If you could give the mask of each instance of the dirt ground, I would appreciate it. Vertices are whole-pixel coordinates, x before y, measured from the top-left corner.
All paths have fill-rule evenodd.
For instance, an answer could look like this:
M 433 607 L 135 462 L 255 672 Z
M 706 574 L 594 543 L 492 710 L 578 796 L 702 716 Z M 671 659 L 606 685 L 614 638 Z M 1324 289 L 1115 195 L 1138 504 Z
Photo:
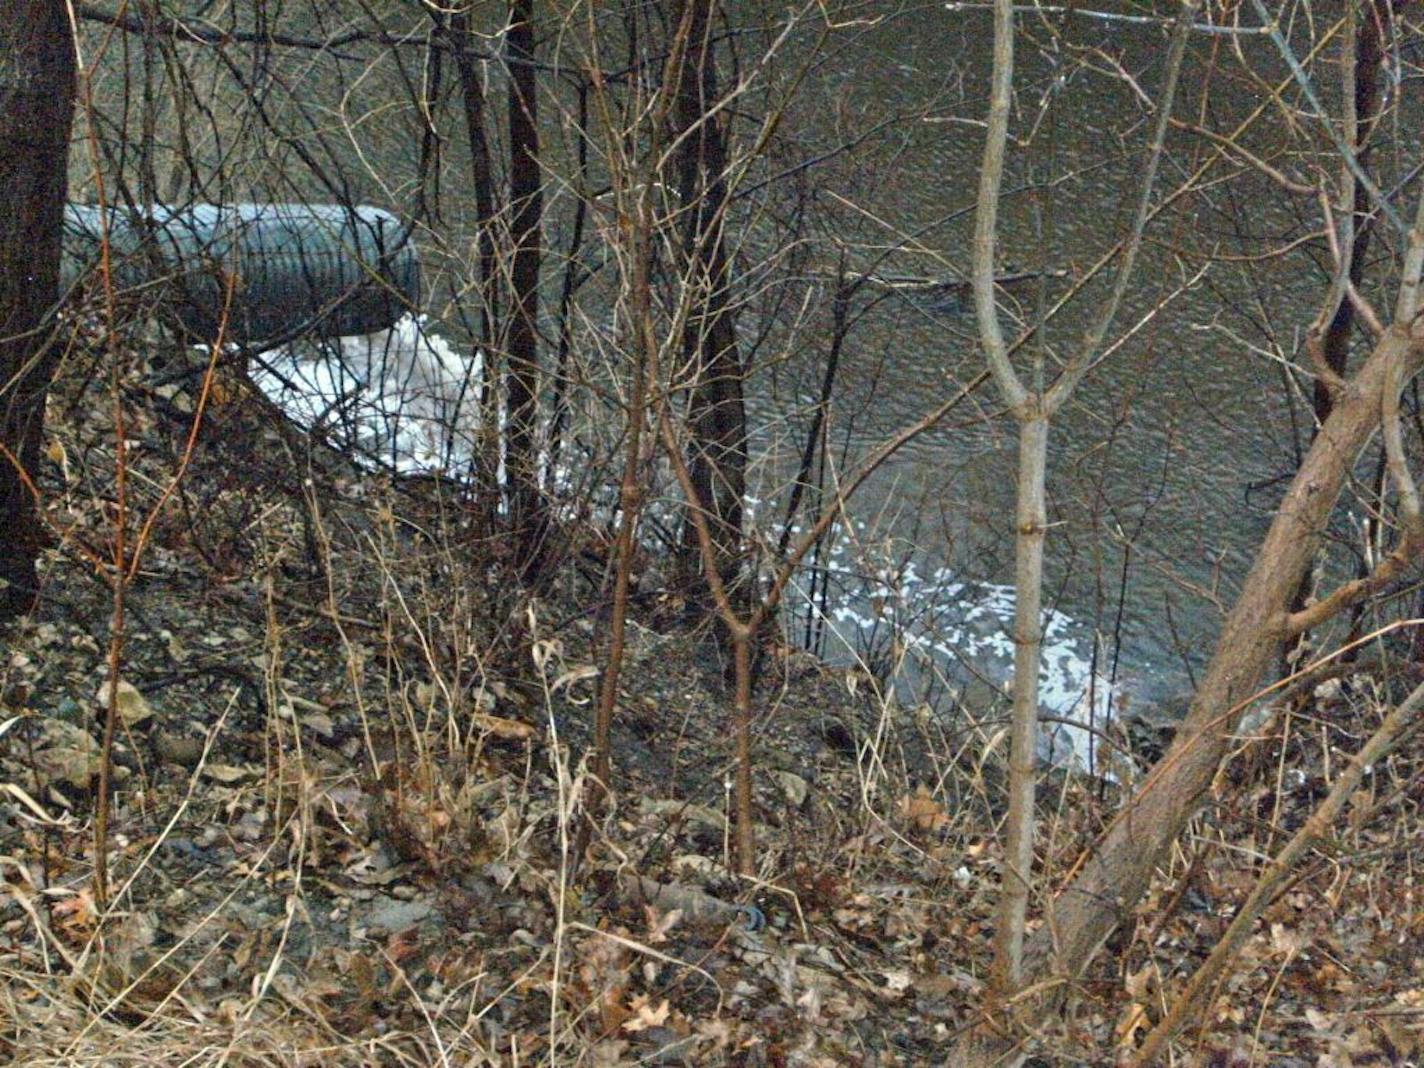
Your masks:
M 193 437 L 202 376 L 160 373 L 141 360 L 119 375 L 73 360 L 52 403 L 45 506 L 53 537 L 37 612 L 0 633 L 0 775 L 6 790 L 0 833 L 6 895 L 0 908 L 0 1053 L 25 1065 L 919 1065 L 942 1064 L 952 1035 L 975 1019 L 994 924 L 1003 728 L 994 708 L 958 717 L 896 705 L 870 677 L 769 641 L 756 695 L 757 878 L 734 878 L 729 865 L 730 706 L 712 644 L 644 559 L 615 726 L 613 795 L 582 858 L 573 853 L 584 801 L 595 795 L 585 761 L 595 689 L 606 656 L 608 532 L 586 519 L 559 530 L 554 576 L 538 592 L 519 587 L 487 499 L 433 480 L 395 480 L 361 470 L 292 429 L 232 371 L 218 374 Z M 1187 1035 L 1178 1064 L 1415 1064 L 1424 1048 L 1424 904 L 1418 744 L 1372 775 L 1370 792 L 1272 907 L 1207 1018 Z M 1378 715 L 1391 680 L 1373 677 L 1324 694 L 1306 715 L 1270 719 L 1227 769 L 1220 794 L 1092 974 L 1073 986 L 1061 1018 L 1029 1022 L 1038 1064 L 1110 1064 L 1157 1016 L 1224 928 L 1234 906 Z M 1114 810 L 1118 786 L 1058 776 L 1044 784 L 1040 860 L 1045 887 L 1058 886 Z M 108 895 L 95 883 L 99 770 L 113 668 L 119 678 L 106 844 Z M 116 582 L 116 530 L 123 524 L 128 578 Z

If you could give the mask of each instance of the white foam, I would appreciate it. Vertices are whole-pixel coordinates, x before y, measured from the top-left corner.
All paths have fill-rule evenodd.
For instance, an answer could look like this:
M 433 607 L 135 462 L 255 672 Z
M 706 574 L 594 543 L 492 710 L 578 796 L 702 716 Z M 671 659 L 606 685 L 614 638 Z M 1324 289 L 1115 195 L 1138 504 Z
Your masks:
M 1016 601 L 1013 586 L 963 581 L 947 568 L 936 567 L 925 577 L 912 559 L 897 567 L 872 562 L 858 568 L 834 550 L 821 568 L 829 574 L 833 588 L 824 619 L 828 636 L 836 647 L 828 652 L 832 659 L 853 659 L 892 637 L 904 654 L 891 681 L 913 688 L 927 676 L 960 681 L 971 672 L 1011 692 L 1015 646 L 1011 636 Z M 1111 722 L 1122 690 L 1093 668 L 1093 638 L 1082 625 L 1060 611 L 1045 610 L 1039 676 L 1039 712 L 1055 721 L 1041 723 L 1038 756 L 1042 766 L 1069 767 L 1111 777 L 1105 770 L 1099 732 Z M 806 611 L 809 604 L 809 578 L 800 575 L 790 601 Z
M 251 377 L 263 392 L 303 429 L 323 435 L 356 458 L 401 472 L 467 474 L 480 455 L 481 400 L 486 372 L 481 352 L 461 356 L 448 341 L 428 329 L 424 319 L 405 316 L 389 330 L 370 335 L 340 338 L 320 345 L 290 346 L 265 352 Z
M 481 398 L 485 388 L 485 366 L 479 350 L 463 356 L 420 319 L 408 316 L 383 333 L 341 339 L 318 346 L 286 347 L 265 353 L 252 379 L 296 424 L 326 437 L 358 460 L 404 473 L 440 473 L 467 478 L 483 454 Z M 890 631 L 914 663 L 943 677 L 963 676 L 966 661 L 979 675 L 1007 688 L 1013 678 L 1015 590 L 1007 585 L 968 582 L 943 566 L 924 577 L 913 559 L 891 564 L 885 554 L 857 562 L 851 549 L 860 539 L 833 538 L 821 565 L 836 589 L 825 620 L 843 655 L 857 655 Z M 1091 728 L 1101 729 L 1112 717 L 1115 687 L 1092 670 L 1092 639 L 1076 621 L 1056 610 L 1044 612 L 1039 704 L 1044 714 L 1086 724 L 1042 723 L 1038 758 L 1048 766 L 1070 766 L 1100 773 L 1099 746 Z M 504 486 L 503 405 L 495 404 L 499 415 L 499 459 L 495 484 Z M 789 601 L 810 604 L 803 572 Z M 753 523 L 763 502 L 749 495 L 745 503 L 746 522 Z M 554 487 L 571 485 L 567 470 L 546 479 Z M 615 504 L 603 518 L 614 519 Z

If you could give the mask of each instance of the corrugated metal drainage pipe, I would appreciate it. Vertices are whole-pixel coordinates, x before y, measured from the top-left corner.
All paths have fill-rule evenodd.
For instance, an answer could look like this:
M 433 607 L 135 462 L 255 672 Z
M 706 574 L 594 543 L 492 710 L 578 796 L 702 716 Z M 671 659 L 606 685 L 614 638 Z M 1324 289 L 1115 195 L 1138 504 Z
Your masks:
M 391 213 L 375 207 L 278 203 L 238 203 L 181 207 L 156 206 L 141 214 L 125 209 L 70 204 L 66 207 L 62 280 L 65 291 L 98 265 L 106 218 L 115 288 L 160 301 L 197 340 L 215 339 L 230 283 L 232 292 L 225 337 L 230 342 L 261 348 L 307 333 L 330 337 L 366 334 L 390 328 L 402 316 L 419 308 L 420 266 L 409 232 Z

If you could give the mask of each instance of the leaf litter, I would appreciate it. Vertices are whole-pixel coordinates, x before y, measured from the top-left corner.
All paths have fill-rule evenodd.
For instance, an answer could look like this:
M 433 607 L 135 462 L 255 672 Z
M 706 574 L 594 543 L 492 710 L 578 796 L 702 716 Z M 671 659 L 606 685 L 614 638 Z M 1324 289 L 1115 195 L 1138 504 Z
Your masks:
M 976 1019 L 991 953 L 1001 814 L 992 717 L 955 723 L 900 706 L 861 670 L 829 667 L 787 646 L 769 647 L 756 698 L 758 876 L 738 879 L 730 871 L 728 697 L 705 635 L 686 627 L 674 593 L 639 595 L 617 708 L 613 794 L 578 865 L 572 853 L 591 785 L 583 758 L 606 635 L 599 603 L 610 537 L 569 525 L 557 574 L 537 596 L 520 591 L 487 502 L 435 480 L 379 479 L 285 426 L 238 375 L 230 376 L 188 472 L 155 520 L 147 553 L 127 592 L 110 839 L 111 903 L 95 901 L 93 813 L 102 710 L 109 699 L 110 585 L 97 566 L 113 540 L 113 426 L 92 390 L 55 403 L 46 517 L 57 534 L 40 611 L 8 632 L 0 684 L 0 850 L 6 881 L 0 916 L 0 1050 L 12 1063 L 40 1065 L 942 1065 L 952 1036 Z M 1415 1064 L 1424 1051 L 1424 906 L 1419 753 L 1406 752 L 1375 772 L 1350 821 L 1271 908 L 1210 1011 L 1181 1045 L 1182 1063 L 1313 1065 Z M 1234 769 L 1257 785 L 1222 793 L 1141 906 L 1053 1020 L 1031 1021 L 1037 1064 L 1112 1064 L 1160 1015 L 1254 882 L 1258 862 L 1310 811 L 1327 753 L 1373 713 L 1364 701 L 1337 707 L 1334 726 L 1314 736 L 1267 727 Z M 141 365 L 123 381 L 136 511 L 157 502 L 187 430 L 190 406 L 145 388 Z M 1057 886 L 1113 811 L 1114 786 L 1059 775 L 1044 784 L 1042 868 Z M 1257 756 L 1284 738 L 1279 760 L 1300 772 L 1293 790 Z

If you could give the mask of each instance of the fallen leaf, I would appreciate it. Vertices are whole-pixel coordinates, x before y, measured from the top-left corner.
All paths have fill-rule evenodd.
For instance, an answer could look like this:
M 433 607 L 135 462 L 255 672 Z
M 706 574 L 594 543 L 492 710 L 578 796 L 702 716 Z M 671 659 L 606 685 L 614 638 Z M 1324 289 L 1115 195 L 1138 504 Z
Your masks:
M 804 778 L 789 771 L 774 771 L 773 775 L 786 799 L 793 809 L 800 809 L 805 802 L 809 793 L 809 786 Z
M 224 785 L 230 785 L 255 777 L 256 773 L 254 769 L 219 763 L 209 763 L 203 767 L 202 773 L 205 777 Z
M 639 994 L 631 1002 L 632 1015 L 622 1023 L 622 1029 L 630 1033 L 645 1030 L 649 1028 L 663 1025 L 670 1014 L 670 1001 L 665 998 L 654 1007 L 647 995 Z
M 594 678 L 599 675 L 599 670 L 592 665 L 580 665 L 569 670 L 560 675 L 550 687 L 551 694 L 584 680 Z
M 46 453 L 50 461 L 61 468 L 65 483 L 72 481 L 70 466 L 67 451 L 63 443 L 56 438 L 52 438 L 46 449 Z
M 935 800 L 927 788 L 922 783 L 913 795 L 906 795 L 901 798 L 898 804 L 900 816 L 916 828 L 927 831 L 936 831 L 950 824 L 950 817 L 944 807 Z
M 476 713 L 473 718 L 474 725 L 479 729 L 503 740 L 516 741 L 528 741 L 538 736 L 538 730 L 530 725 L 514 720 L 481 713 Z
M 668 941 L 667 932 L 673 929 L 681 920 L 684 914 L 682 910 L 677 908 L 664 912 L 651 905 L 643 904 L 648 930 L 646 939 L 649 944 L 658 944 Z
M 1133 1001 L 1122 1013 L 1114 1029 L 1115 1042 L 1119 1048 L 1135 1048 L 1137 1032 L 1149 1028 L 1149 1023 L 1145 1007 Z
M 1124 986 L 1126 991 L 1134 1000 L 1141 1001 L 1146 1000 L 1150 986 L 1150 982 L 1154 974 L 1154 968 L 1150 962 L 1135 972 L 1129 972 L 1125 979 Z
M 885 991 L 897 996 L 913 986 L 913 978 L 910 972 L 906 970 L 888 970 L 883 972 L 885 980 Z

